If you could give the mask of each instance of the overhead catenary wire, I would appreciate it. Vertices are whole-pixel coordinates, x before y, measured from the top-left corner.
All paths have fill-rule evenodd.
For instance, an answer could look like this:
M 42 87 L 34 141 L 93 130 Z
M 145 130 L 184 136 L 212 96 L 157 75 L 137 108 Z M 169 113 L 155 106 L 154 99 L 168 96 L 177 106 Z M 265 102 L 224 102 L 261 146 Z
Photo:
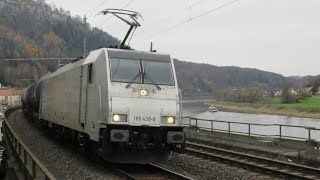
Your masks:
M 177 15 L 182 13 L 185 12 L 186 12 L 186 10 L 192 11 L 191 10 L 192 8 L 202 3 L 205 0 L 199 0 L 195 2 L 189 5 L 188 5 L 185 7 L 176 11 L 176 13 Z M 160 24 L 162 24 L 160 23 L 166 22 L 173 17 L 172 16 L 171 14 L 170 16 L 166 16 L 161 18 L 158 22 L 155 23 Z M 153 34 L 151 33 L 150 33 L 144 30 L 144 27 L 140 28 L 139 31 L 140 31 L 147 35 L 147 36 L 151 36 Z M 190 13 L 190 20 L 191 18 L 191 11 Z M 215 0 L 218 1 L 220 0 Z
M 219 10 L 225 7 L 235 3 L 241 0 L 234 0 L 230 2 L 215 8 L 211 10 L 207 11 L 206 12 L 194 17 L 191 17 L 190 19 L 180 22 L 180 23 L 163 30 L 164 31 L 159 32 L 148 37 L 143 40 L 145 40 L 158 36 L 161 34 L 162 34 L 183 25 L 199 18 L 206 15 L 218 10 Z
M 191 8 L 201 3 L 203 0 L 200 0 L 190 5 L 189 7 L 191 7 Z
M 87 20 L 91 18 L 94 14 L 95 11 L 106 2 L 109 0 L 103 0 L 100 4 L 95 7 L 94 10 L 91 10 L 86 13 L 88 15 Z
M 200 5 L 199 4 L 203 1 L 201 0 L 198 1 L 192 4 L 187 8 L 189 8 L 189 12 L 190 18 L 190 20 L 192 16 L 191 13 L 193 12 L 191 12 L 194 6 Z
M 177 11 L 177 14 L 179 14 L 183 12 L 186 12 L 184 11 L 188 8 L 190 8 L 188 9 L 192 8 L 197 5 L 201 3 L 202 3 L 203 0 L 200 0 L 188 6 L 187 7 L 187 8 L 186 7 Z M 160 22 L 162 22 L 166 21 L 170 18 L 172 17 L 170 16 L 166 16 L 168 17 L 165 17 L 161 19 L 160 18 Z
M 42 58 L 37 58 L 33 57 L 29 58 L 25 57 L 27 58 L 23 58 L 7 59 L 2 59 L 5 61 L 22 61 L 33 60 L 37 61 L 41 60 L 39 61 L 44 60 L 72 60 L 77 58 L 70 58 L 62 57 L 58 57 Z
M 100 27 L 112 18 L 114 17 L 112 16 L 111 16 L 108 18 L 102 23 L 95 28 L 99 28 Z M 122 10 L 132 4 L 135 0 L 131 0 L 131 1 L 121 8 L 120 10 Z

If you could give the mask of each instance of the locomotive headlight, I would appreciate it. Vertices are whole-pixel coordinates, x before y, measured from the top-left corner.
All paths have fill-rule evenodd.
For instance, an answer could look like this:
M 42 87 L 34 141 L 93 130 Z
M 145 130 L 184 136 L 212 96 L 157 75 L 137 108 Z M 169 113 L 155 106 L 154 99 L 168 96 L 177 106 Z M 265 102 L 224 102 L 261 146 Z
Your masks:
M 118 114 L 114 114 L 113 117 L 113 121 L 116 122 L 127 122 L 127 115 L 121 114 L 123 115 Z
M 140 91 L 140 95 L 143 96 L 148 96 L 149 95 L 149 91 L 146 89 L 141 89 Z
M 167 121 L 169 124 L 174 124 L 175 120 L 173 117 L 169 117 L 168 116 Z
M 165 124 L 174 124 L 175 122 L 175 117 L 173 116 L 163 116 L 162 119 L 162 123 Z
M 114 115 L 113 118 L 113 120 L 117 122 L 118 121 L 120 120 L 120 116 L 118 115 Z

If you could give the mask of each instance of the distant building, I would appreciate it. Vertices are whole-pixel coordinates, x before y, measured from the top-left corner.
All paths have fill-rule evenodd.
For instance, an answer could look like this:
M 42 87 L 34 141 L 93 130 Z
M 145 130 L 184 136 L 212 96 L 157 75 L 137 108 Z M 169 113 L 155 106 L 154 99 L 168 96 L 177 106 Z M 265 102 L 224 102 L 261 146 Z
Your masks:
M 274 96 L 278 97 L 282 95 L 282 90 L 278 90 L 280 91 L 276 91 L 276 94 L 275 92 Z
M 314 86 L 308 86 L 310 87 L 306 87 L 305 90 L 306 92 L 312 94 L 312 93 L 319 94 L 320 94 L 320 88 L 319 86 L 317 90 L 316 88 L 314 93 Z
M 311 89 L 313 88 L 311 87 L 304 87 L 303 89 L 302 87 L 302 92 L 307 94 L 312 95 Z
M 0 88 L 0 110 L 2 110 L 6 107 L 11 107 L 16 106 L 21 104 L 21 95 L 22 91 L 17 89 L 5 88 Z
M 296 90 L 292 89 L 290 89 L 289 92 L 291 95 L 298 95 L 298 92 Z
M 282 96 L 283 90 L 281 90 L 277 91 L 274 95 L 275 97 L 279 97 Z M 296 90 L 292 89 L 290 89 L 289 92 L 291 95 L 296 95 L 294 96 L 298 95 L 298 92 Z

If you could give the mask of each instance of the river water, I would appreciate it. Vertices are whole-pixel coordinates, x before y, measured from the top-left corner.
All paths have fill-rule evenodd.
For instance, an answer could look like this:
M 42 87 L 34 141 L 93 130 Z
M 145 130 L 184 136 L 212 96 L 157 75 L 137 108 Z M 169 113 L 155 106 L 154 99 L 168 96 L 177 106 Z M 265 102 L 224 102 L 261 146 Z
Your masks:
M 281 136 L 288 136 L 306 139 L 308 139 L 309 134 L 308 130 L 304 128 L 305 127 L 311 127 L 320 129 L 320 119 L 303 118 L 275 115 L 253 114 L 230 112 L 208 112 L 206 107 L 184 107 L 183 112 L 183 116 L 189 116 L 201 119 L 215 120 L 228 122 L 232 122 L 249 123 L 270 125 L 273 124 L 289 125 L 298 126 L 305 126 L 303 127 L 290 127 L 283 126 L 281 129 Z M 268 136 L 279 136 L 280 132 L 280 125 L 269 126 L 251 125 L 250 128 L 250 132 L 254 134 Z M 250 127 L 246 124 L 239 124 L 231 123 L 230 128 L 231 131 L 235 131 L 243 133 L 248 133 Z M 228 130 L 228 123 L 220 122 L 214 122 L 213 126 L 215 129 Z M 311 130 L 311 139 L 315 140 L 320 141 L 320 130 Z M 211 128 L 211 122 L 198 121 L 198 126 L 200 127 Z M 189 125 L 189 120 L 185 119 L 184 123 Z M 195 125 L 195 122 L 192 121 L 192 124 Z

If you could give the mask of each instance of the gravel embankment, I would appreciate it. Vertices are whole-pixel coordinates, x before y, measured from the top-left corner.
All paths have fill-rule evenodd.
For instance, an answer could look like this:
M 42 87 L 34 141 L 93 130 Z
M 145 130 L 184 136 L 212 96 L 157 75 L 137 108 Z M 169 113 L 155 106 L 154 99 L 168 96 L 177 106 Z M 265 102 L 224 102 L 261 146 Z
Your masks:
M 13 129 L 22 140 L 33 152 L 46 167 L 59 179 L 75 179 L 79 180 L 86 179 L 121 179 L 121 178 L 112 173 L 110 169 L 101 165 L 97 165 L 94 160 L 89 160 L 90 158 L 82 153 L 76 152 L 66 144 L 60 142 L 46 133 L 41 131 L 26 120 L 21 110 L 13 112 L 9 117 L 8 120 Z M 276 179 L 273 177 L 263 175 L 237 167 L 234 167 L 224 164 L 201 159 L 186 155 L 174 153 L 168 162 L 160 165 L 166 168 L 192 178 L 197 179 L 255 179 Z
M 112 173 L 109 169 L 100 165 L 96 165 L 94 161 L 89 159 L 82 154 L 74 151 L 70 148 L 66 144 L 60 143 L 52 137 L 48 137 L 48 134 L 40 130 L 34 126 L 28 121 L 25 118 L 21 110 L 17 110 L 11 114 L 8 118 L 9 123 L 13 129 L 19 137 L 38 158 L 58 179 L 74 179 L 78 180 L 97 179 L 122 179 Z
M 238 180 L 242 179 L 251 180 L 264 180 L 271 179 L 273 180 L 278 178 L 265 175 L 262 175 L 258 173 L 243 169 L 239 167 L 235 167 L 220 163 L 209 161 L 211 160 L 205 160 L 187 155 L 174 153 L 170 159 L 167 163 L 163 164 L 159 164 L 161 166 L 174 171 L 195 179 L 199 179 L 203 180 L 207 179 L 214 180 L 212 179 L 223 180 L 231 180 L 229 179 Z

